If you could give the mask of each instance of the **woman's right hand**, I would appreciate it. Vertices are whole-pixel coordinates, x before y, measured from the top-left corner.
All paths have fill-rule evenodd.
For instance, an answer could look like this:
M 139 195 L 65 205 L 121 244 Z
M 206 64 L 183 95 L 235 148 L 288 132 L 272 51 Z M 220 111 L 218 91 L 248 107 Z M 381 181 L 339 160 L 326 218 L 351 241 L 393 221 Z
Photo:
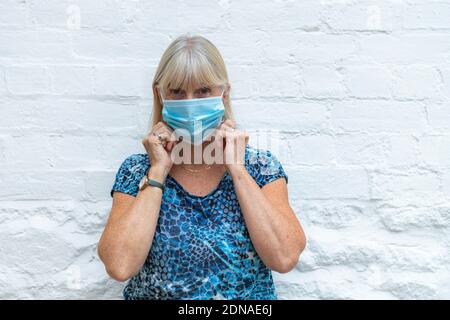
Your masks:
M 176 140 L 172 129 L 167 125 L 161 121 L 154 125 L 154 126 L 147 135 L 143 138 L 142 142 L 147 152 L 149 158 L 151 162 L 151 167 L 155 169 L 159 168 L 167 175 L 173 165 L 173 161 L 171 157 L 171 152 L 177 140 Z

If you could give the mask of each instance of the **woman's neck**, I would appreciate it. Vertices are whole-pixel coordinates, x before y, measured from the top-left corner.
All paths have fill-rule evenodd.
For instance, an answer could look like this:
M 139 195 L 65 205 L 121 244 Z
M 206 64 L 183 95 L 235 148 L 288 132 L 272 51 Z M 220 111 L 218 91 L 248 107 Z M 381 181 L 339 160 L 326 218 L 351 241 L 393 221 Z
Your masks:
M 180 156 L 182 160 L 181 163 L 178 162 L 179 165 L 183 165 L 187 167 L 191 166 L 196 167 L 208 166 L 212 164 L 222 163 L 221 159 L 215 159 L 216 155 L 214 149 L 210 145 L 212 141 L 205 141 L 201 144 L 197 145 L 186 143 L 181 147 L 183 151 L 181 156 Z M 219 157 L 222 155 L 218 154 L 217 155 Z

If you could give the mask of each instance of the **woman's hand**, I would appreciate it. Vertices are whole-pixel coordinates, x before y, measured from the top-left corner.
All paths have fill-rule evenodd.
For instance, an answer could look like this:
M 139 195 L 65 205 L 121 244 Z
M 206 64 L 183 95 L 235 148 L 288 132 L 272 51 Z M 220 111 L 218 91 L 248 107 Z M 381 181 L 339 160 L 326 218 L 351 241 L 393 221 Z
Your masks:
M 225 120 L 219 127 L 216 134 L 215 139 L 219 146 L 223 147 L 224 153 L 224 162 L 227 169 L 230 173 L 240 170 L 245 170 L 245 148 L 249 140 L 249 136 L 247 132 L 241 130 L 235 129 L 235 123 L 231 120 Z
M 147 135 L 143 138 L 142 142 L 144 146 L 151 161 L 151 171 L 158 171 L 159 173 L 163 173 L 165 179 L 173 164 L 173 161 L 171 157 L 171 152 L 176 142 L 175 136 L 173 134 L 173 130 L 163 122 L 158 122 Z

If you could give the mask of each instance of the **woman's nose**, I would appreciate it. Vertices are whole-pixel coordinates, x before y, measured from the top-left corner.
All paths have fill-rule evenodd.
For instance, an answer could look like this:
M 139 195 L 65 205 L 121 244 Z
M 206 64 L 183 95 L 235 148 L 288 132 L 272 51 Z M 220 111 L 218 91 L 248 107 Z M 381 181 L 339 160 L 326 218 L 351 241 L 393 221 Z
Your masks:
M 188 92 L 186 95 L 186 99 L 193 99 L 194 97 L 194 93 L 192 92 Z

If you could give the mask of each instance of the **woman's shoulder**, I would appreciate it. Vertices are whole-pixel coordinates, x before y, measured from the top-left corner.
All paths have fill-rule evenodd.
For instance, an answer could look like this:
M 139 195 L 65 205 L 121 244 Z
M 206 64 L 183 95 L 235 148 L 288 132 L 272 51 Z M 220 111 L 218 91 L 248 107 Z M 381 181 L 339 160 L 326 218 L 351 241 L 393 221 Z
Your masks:
M 281 163 L 278 158 L 271 150 L 263 148 L 258 148 L 251 145 L 247 143 L 245 153 L 245 164 L 248 171 L 254 178 L 258 185 L 261 187 L 270 182 L 279 178 L 284 177 L 287 183 L 288 177 Z
M 269 149 L 259 148 L 249 144 L 246 144 L 245 150 L 246 149 L 245 155 L 246 157 L 246 161 L 252 162 L 260 161 L 264 161 L 271 158 L 273 155 L 271 151 Z
M 140 181 L 147 171 L 149 167 L 150 163 L 147 153 L 135 153 L 126 157 L 122 162 L 116 174 L 114 183 L 112 188 L 110 194 L 113 195 L 113 191 L 120 191 L 132 195 L 136 195 L 138 191 L 138 186 Z
M 266 167 L 271 167 L 281 165 L 281 164 L 277 156 L 271 150 L 263 148 L 258 148 L 248 144 L 246 144 L 245 159 L 246 164 L 250 165 L 254 165 Z
M 131 170 L 137 170 L 142 168 L 143 167 L 148 167 L 150 163 L 148 155 L 145 153 L 133 153 L 125 158 L 123 161 L 121 166 L 125 166 Z

